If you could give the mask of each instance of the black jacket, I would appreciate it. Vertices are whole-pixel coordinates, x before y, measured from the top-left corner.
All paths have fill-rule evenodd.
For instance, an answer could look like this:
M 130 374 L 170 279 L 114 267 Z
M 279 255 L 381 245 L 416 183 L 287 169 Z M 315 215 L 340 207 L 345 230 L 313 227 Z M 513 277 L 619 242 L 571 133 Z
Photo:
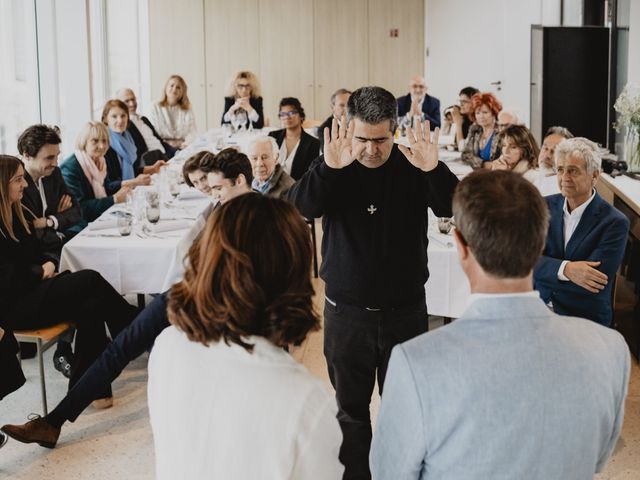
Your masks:
M 258 129 L 263 128 L 264 124 L 263 103 L 262 97 L 255 97 L 251 96 L 249 102 L 251 106 L 255 109 L 259 117 L 257 122 L 252 122 L 254 128 Z M 225 97 L 225 101 L 221 123 L 222 125 L 226 123 L 228 124 L 231 123 L 224 120 L 224 115 L 235 102 L 236 101 L 235 97 Z M 248 128 L 248 122 L 244 127 Z
M 107 195 L 112 195 L 118 191 L 121 187 L 122 179 L 122 161 L 116 151 L 110 146 L 104 157 L 106 162 L 107 170 L 107 174 L 105 180 L 105 187 Z M 142 173 L 144 168 L 144 165 L 139 156 L 134 167 L 134 175 L 138 175 Z
M 406 305 L 424 298 L 424 286 L 428 278 L 427 257 L 428 239 L 427 235 L 428 219 L 427 207 L 431 207 L 437 216 L 450 217 L 453 192 L 459 180 L 442 161 L 433 171 L 426 173 L 413 166 L 394 145 L 389 159 L 380 168 L 370 169 L 356 161 L 342 169 L 332 169 L 319 159 L 312 167 L 291 189 L 288 196 L 306 218 L 323 217 L 322 259 L 321 276 L 326 281 L 326 295 L 334 301 L 363 307 L 384 308 Z
M 146 143 L 142 134 L 133 122 L 129 121 L 127 128 L 133 139 L 137 149 L 137 158 L 139 163 L 143 163 L 143 155 L 149 151 L 148 145 Z M 167 160 L 173 157 L 176 151 L 175 148 L 163 141 L 148 118 L 144 116 L 140 116 L 140 118 L 150 129 L 155 137 L 160 141 L 164 148 L 166 153 L 161 156 Z
M 290 176 L 295 180 L 299 180 L 307 171 L 312 163 L 320 154 L 320 143 L 317 139 L 303 130 L 301 135 L 300 142 L 293 159 Z M 269 133 L 269 136 L 276 138 L 278 146 L 281 146 L 286 136 L 286 129 L 281 129 Z M 285 159 L 280 159 L 281 163 Z
M 31 211 L 36 218 L 54 216 L 58 223 L 58 232 L 65 232 L 68 228 L 81 220 L 82 216 L 80 207 L 77 199 L 69 190 L 66 185 L 60 169 L 56 167 L 51 175 L 41 178 L 47 203 L 47 209 L 43 213 L 43 206 L 39 190 L 30 175 L 25 171 L 24 177 L 28 184 L 23 193 L 22 203 L 26 208 L 25 214 L 26 218 L 32 221 Z M 57 234 L 55 228 L 33 229 L 43 249 L 59 257 L 63 242 Z M 57 213 L 57 207 L 63 195 L 68 195 L 72 201 L 72 206 L 63 212 Z

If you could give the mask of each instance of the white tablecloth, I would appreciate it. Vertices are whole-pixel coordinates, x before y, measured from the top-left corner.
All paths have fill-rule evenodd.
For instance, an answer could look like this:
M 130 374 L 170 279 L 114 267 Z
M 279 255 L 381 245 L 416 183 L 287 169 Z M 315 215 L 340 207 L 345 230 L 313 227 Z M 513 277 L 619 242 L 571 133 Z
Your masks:
M 117 228 L 95 230 L 85 229 L 64 246 L 61 257 L 60 270 L 77 271 L 83 269 L 91 269 L 98 272 L 121 294 L 145 293 L 150 294 L 163 292 L 181 279 L 184 269 L 183 261 L 193 241 L 205 224 L 202 220 L 197 221 L 198 216 L 210 205 L 210 200 L 206 198 L 173 201 L 174 208 L 161 208 L 161 218 L 157 225 L 182 219 L 188 220 L 189 226 L 183 229 L 155 234 L 141 238 L 135 233 L 125 237 L 119 236 Z M 111 213 L 123 209 L 122 205 L 114 205 L 102 215 L 98 221 L 108 221 L 116 216 Z

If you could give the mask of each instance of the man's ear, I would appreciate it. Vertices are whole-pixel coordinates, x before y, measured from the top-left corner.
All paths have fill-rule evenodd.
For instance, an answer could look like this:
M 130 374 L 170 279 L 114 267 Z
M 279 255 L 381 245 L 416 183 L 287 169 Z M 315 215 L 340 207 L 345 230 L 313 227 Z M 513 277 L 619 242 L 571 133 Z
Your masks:
M 470 253 L 469 247 L 466 242 L 462 235 L 458 229 L 454 228 L 453 233 L 454 238 L 459 254 L 460 260 L 466 260 Z
M 236 177 L 235 184 L 238 185 L 246 185 L 247 183 L 246 177 L 245 177 L 243 173 L 241 173 Z

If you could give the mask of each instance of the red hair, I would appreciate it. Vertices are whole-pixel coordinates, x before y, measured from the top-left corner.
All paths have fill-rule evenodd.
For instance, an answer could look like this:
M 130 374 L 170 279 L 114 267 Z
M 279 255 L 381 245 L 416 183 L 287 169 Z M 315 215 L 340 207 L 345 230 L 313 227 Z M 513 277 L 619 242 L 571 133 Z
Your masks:
M 475 111 L 480 107 L 484 105 L 488 107 L 491 111 L 493 115 L 497 118 L 498 113 L 502 110 L 502 105 L 498 99 L 491 93 L 487 92 L 483 92 L 474 94 L 471 98 L 471 108 L 468 115 L 471 121 L 474 122 L 476 121 L 475 115 Z

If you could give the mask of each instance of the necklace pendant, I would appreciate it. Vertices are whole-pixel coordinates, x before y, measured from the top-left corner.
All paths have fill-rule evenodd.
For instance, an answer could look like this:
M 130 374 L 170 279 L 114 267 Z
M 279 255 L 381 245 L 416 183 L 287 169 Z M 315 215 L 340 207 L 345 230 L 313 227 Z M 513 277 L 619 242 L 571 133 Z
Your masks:
M 367 210 L 370 215 L 373 215 L 377 210 L 377 209 L 372 203 L 368 208 Z

